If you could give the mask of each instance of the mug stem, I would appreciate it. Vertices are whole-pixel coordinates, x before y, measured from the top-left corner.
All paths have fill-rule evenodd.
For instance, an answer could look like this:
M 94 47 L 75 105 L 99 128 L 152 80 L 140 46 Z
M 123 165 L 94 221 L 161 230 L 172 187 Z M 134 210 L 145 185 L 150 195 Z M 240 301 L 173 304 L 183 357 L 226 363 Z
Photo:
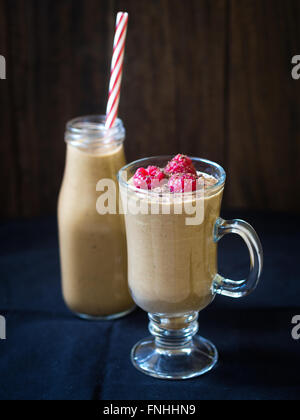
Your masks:
M 155 339 L 156 346 L 162 349 L 181 349 L 189 344 L 193 338 L 197 333 L 199 328 L 198 323 L 198 312 L 192 312 L 192 313 L 174 317 L 168 317 L 155 314 L 149 314 L 149 330 Z

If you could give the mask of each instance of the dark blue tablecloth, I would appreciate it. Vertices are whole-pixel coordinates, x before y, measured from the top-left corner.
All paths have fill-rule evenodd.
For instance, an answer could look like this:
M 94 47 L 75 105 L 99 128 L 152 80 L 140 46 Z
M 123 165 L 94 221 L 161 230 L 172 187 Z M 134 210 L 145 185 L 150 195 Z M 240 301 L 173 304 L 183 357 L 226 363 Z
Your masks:
M 0 314 L 7 318 L 7 341 L 0 340 L 0 399 L 86 399 L 123 400 L 234 399 L 298 399 L 300 395 L 300 341 L 293 340 L 291 319 L 295 315 L 300 315 L 300 277 L 298 269 L 299 255 L 299 225 L 294 215 L 256 215 L 236 213 L 229 215 L 246 217 L 256 228 L 261 238 L 265 253 L 265 268 L 259 288 L 251 297 L 236 300 L 218 296 L 211 306 L 199 315 L 200 333 L 214 342 L 220 351 L 220 360 L 216 369 L 204 376 L 193 380 L 172 382 L 153 379 L 133 369 L 129 357 L 132 346 L 147 334 L 147 315 L 139 310 L 120 321 L 97 323 L 84 322 L 73 317 L 64 306 L 61 295 L 57 237 L 55 219 L 1 223 L 0 228 Z M 224 238 L 220 246 L 220 271 L 237 279 L 247 273 L 249 259 L 246 249 L 241 240 L 233 237 Z

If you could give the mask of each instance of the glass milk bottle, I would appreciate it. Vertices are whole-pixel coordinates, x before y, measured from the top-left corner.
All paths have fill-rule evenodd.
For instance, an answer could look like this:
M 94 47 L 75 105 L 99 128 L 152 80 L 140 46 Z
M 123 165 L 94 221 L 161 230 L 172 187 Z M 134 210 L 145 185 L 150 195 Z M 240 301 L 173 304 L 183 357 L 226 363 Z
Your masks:
M 118 201 L 117 204 L 117 214 L 109 214 L 101 215 L 96 208 L 97 200 L 101 193 L 97 192 L 97 184 L 102 179 L 110 179 L 116 183 L 116 176 L 119 169 L 125 165 L 125 158 L 123 146 L 125 138 L 125 131 L 122 121 L 118 120 L 112 129 L 105 129 L 105 116 L 92 116 L 78 118 L 69 122 L 66 129 L 67 156 L 64 177 L 59 197 L 58 210 L 59 234 L 63 295 L 67 305 L 72 312 L 86 319 L 114 319 L 124 316 L 133 310 L 134 304 L 129 293 L 127 279 L 127 258 L 125 229 L 123 216 L 118 214 Z

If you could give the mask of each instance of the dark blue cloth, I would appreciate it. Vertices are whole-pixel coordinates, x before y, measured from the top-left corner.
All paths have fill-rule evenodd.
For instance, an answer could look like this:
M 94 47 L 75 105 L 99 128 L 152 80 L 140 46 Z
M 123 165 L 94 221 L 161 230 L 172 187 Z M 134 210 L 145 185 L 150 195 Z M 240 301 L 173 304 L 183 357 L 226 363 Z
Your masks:
M 244 215 L 237 212 L 229 216 L 243 216 L 255 226 L 261 238 L 265 254 L 265 266 L 259 289 L 250 297 L 238 300 L 218 296 L 212 305 L 201 313 L 199 319 L 201 335 L 212 340 L 218 348 L 220 355 L 219 365 L 213 371 L 197 379 L 171 382 L 154 379 L 144 375 L 133 368 L 130 361 L 130 350 L 136 342 L 147 335 L 147 315 L 139 310 L 124 319 L 112 322 L 92 323 L 74 318 L 65 307 L 61 296 L 56 219 L 1 223 L 0 228 L 0 315 L 5 315 L 7 322 L 7 341 L 0 341 L 0 399 L 103 399 L 108 400 L 175 399 L 298 399 L 300 395 L 300 342 L 292 339 L 292 317 L 300 314 L 300 277 L 298 268 L 299 256 L 299 225 L 295 216 L 277 215 Z M 237 279 L 247 273 L 249 261 L 247 251 L 241 240 L 231 237 L 222 239 L 220 246 L 220 272 Z

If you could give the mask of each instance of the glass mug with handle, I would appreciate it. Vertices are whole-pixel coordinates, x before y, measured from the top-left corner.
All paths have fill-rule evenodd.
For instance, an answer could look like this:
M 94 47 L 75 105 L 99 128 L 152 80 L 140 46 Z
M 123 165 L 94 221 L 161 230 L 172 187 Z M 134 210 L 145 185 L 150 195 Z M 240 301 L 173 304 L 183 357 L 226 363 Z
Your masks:
M 129 287 L 135 303 L 149 314 L 150 323 L 149 327 L 152 337 L 144 339 L 134 346 L 132 353 L 132 362 L 136 368 L 146 374 L 162 379 L 186 379 L 204 374 L 214 367 L 218 359 L 218 351 L 212 343 L 198 335 L 198 313 L 210 304 L 217 294 L 238 298 L 250 294 L 256 287 L 261 274 L 263 262 L 263 253 L 261 243 L 254 229 L 247 223 L 240 220 L 226 221 L 220 218 L 221 205 L 226 176 L 224 169 L 216 163 L 197 158 L 191 158 L 197 172 L 215 178 L 215 183 L 196 192 L 165 194 L 160 190 L 142 190 L 135 187 L 131 180 L 138 168 L 152 166 L 164 168 L 172 156 L 162 156 L 139 160 L 126 166 L 120 170 L 118 177 L 126 224 L 128 260 Z M 250 271 L 247 279 L 236 281 L 224 278 L 218 273 L 217 260 L 217 242 L 228 233 L 240 234 L 247 246 L 250 256 Z M 195 212 L 195 222 L 191 216 Z

